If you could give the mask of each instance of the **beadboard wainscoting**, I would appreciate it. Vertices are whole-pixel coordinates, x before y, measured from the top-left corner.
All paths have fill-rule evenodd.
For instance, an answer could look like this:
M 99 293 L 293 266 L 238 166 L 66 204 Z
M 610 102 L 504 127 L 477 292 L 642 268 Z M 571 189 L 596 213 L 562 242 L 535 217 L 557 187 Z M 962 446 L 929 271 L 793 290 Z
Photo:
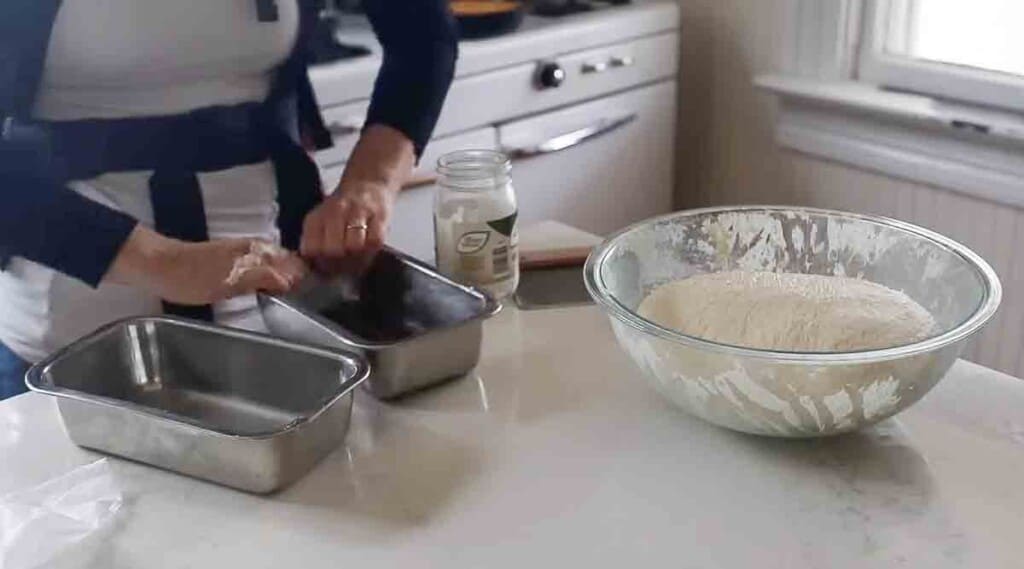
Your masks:
M 803 205 L 886 215 L 928 227 L 964 243 L 988 260 L 999 274 L 1004 288 L 1003 305 L 993 322 L 971 342 L 965 358 L 1019 377 L 1024 373 L 1024 209 L 877 172 L 788 149 L 777 143 L 780 104 L 776 96 L 753 85 L 756 75 L 790 72 L 796 20 L 793 16 L 800 0 L 690 0 L 680 3 L 684 30 L 680 63 L 680 109 L 676 207 L 686 208 L 728 204 L 780 204 Z
M 967 245 L 987 260 L 998 273 L 1004 288 L 1003 303 L 997 316 L 969 345 L 964 358 L 1018 376 L 1024 375 L 1024 350 L 1021 345 L 1024 338 L 1024 210 L 974 198 L 943 189 L 903 181 L 895 184 L 891 178 L 791 152 L 784 184 L 771 184 L 723 192 L 715 196 L 706 195 L 708 204 L 775 203 L 810 206 L 889 216 L 914 223 L 942 233 Z

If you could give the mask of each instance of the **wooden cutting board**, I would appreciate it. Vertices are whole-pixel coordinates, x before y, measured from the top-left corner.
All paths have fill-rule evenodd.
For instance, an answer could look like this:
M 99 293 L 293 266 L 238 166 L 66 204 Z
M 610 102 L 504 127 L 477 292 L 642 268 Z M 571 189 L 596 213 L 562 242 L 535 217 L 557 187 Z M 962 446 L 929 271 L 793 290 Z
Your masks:
M 520 269 L 525 271 L 541 269 L 580 266 L 584 264 L 593 247 L 586 246 L 569 247 L 529 251 L 521 251 L 520 256 Z
M 600 243 L 600 237 L 557 222 L 547 221 L 532 226 L 524 227 L 520 234 L 520 260 L 521 276 L 519 288 L 515 296 L 516 303 L 522 309 L 534 309 L 582 304 L 591 302 L 583 283 L 583 266 L 593 247 Z

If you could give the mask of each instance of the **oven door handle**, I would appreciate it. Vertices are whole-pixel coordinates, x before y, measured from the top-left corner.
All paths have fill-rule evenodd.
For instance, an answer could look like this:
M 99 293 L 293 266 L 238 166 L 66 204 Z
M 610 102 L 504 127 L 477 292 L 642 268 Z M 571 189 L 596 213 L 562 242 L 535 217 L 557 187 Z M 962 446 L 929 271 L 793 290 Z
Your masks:
M 616 118 L 605 118 L 591 125 L 555 136 L 535 145 L 520 147 L 503 148 L 503 152 L 513 159 L 523 159 L 555 153 L 574 147 L 587 141 L 595 139 L 613 132 L 627 125 L 637 119 L 636 113 Z
M 360 133 L 364 125 L 364 121 L 362 117 L 351 116 L 328 122 L 325 126 L 326 130 L 334 137 L 345 137 Z

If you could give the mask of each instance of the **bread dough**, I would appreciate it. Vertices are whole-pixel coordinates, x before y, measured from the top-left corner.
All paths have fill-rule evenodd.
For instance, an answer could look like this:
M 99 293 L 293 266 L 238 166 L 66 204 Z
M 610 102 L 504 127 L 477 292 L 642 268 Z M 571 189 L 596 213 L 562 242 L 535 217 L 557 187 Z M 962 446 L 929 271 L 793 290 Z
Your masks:
M 812 352 L 843 352 L 885 348 L 913 343 L 931 335 L 936 330 L 936 322 L 928 311 L 905 294 L 875 283 L 855 278 L 785 273 L 730 271 L 696 276 L 662 285 L 650 293 L 639 306 L 640 315 L 667 328 L 707 340 L 743 347 L 781 351 Z

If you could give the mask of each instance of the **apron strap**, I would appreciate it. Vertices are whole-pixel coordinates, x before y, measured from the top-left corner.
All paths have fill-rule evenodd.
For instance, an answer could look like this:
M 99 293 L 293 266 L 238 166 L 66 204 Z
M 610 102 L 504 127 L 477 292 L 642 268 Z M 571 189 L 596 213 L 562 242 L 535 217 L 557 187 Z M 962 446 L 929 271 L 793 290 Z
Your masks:
M 195 173 L 177 170 L 161 170 L 157 169 L 148 181 L 156 231 L 166 236 L 189 242 L 203 242 L 209 239 L 202 193 Z M 211 322 L 214 318 L 212 305 L 188 306 L 163 301 L 163 309 L 166 314 Z

